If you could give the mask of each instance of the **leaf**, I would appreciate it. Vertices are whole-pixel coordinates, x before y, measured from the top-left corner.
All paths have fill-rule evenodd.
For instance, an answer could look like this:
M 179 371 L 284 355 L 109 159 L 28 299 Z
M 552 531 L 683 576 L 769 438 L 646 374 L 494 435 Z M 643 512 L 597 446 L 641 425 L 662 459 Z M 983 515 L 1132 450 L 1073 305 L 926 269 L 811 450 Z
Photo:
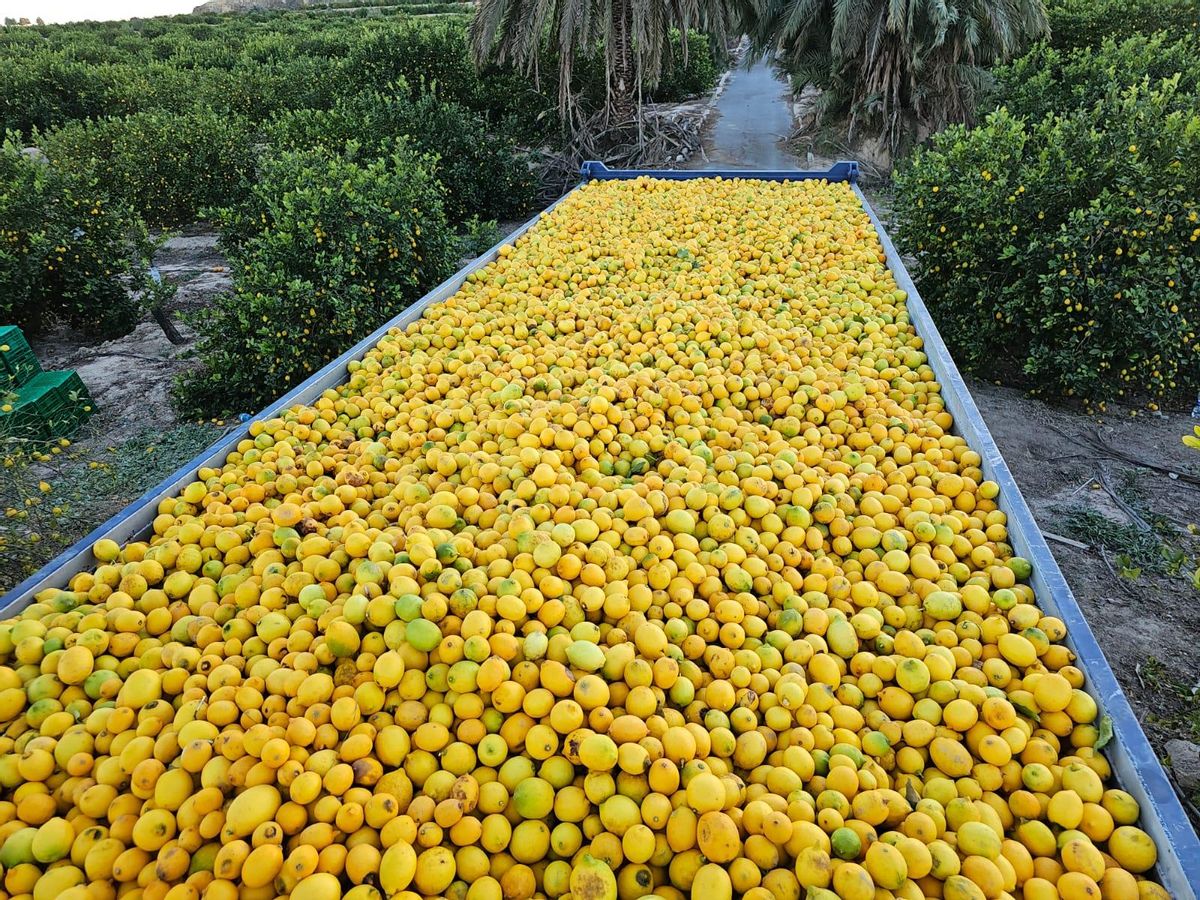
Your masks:
M 1112 740 L 1114 735 L 1111 716 L 1106 714 L 1102 716 L 1098 729 L 1098 737 L 1094 747 L 1095 750 L 1101 750 Z
M 911 780 L 906 780 L 905 787 L 905 797 L 909 804 L 915 809 L 921 798 L 916 792 Z
M 1035 723 L 1040 724 L 1040 717 L 1039 713 L 1022 704 L 1010 701 L 1017 712 L 1023 716 L 1034 721 Z

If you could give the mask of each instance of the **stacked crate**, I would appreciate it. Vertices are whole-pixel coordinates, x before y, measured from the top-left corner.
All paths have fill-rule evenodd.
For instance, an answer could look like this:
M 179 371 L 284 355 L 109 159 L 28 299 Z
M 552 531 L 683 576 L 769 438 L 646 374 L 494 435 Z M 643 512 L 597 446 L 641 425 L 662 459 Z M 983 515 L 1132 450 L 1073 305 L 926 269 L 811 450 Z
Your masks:
M 71 435 L 92 412 L 92 401 L 85 387 L 75 371 L 43 371 L 19 328 L 15 326 L 0 326 L 0 437 L 14 437 L 37 440 L 51 440 Z

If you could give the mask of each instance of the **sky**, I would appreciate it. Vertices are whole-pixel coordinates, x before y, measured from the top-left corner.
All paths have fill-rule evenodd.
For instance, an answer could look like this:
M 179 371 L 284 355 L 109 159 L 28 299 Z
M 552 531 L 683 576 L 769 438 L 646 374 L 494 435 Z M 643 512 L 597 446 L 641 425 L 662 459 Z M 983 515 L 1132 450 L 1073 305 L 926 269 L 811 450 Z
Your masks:
M 0 0 L 0 21 L 5 17 L 21 18 L 26 17 L 33 21 L 39 16 L 48 23 L 88 20 L 111 20 L 176 14 L 189 12 L 203 0 Z

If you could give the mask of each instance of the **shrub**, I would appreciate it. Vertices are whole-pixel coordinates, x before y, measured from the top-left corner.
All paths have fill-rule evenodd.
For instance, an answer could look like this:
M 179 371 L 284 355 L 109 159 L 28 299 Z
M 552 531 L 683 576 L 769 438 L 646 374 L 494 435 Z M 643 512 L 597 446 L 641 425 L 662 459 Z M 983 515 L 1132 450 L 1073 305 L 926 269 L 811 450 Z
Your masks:
M 19 144 L 9 138 L 0 149 L 0 321 L 13 322 L 35 333 L 59 321 L 88 332 L 90 336 L 103 339 L 128 332 L 136 322 L 140 306 L 131 291 L 129 281 L 142 273 L 141 259 L 149 245 L 144 225 L 121 202 L 111 200 L 99 178 L 90 172 L 63 171 L 23 153 Z
M 1092 107 L 1030 123 L 1001 110 L 991 115 L 978 129 L 948 128 L 897 173 L 895 218 L 900 246 L 918 259 L 920 282 L 941 329 L 964 365 L 992 376 L 1022 375 L 1029 388 L 1097 401 L 1119 396 L 1142 399 L 1174 398 L 1200 380 L 1200 351 L 1195 340 L 1200 306 L 1200 114 L 1180 96 L 1174 78 L 1153 88 L 1143 85 L 1110 94 Z
M 433 94 L 442 99 L 460 104 L 483 116 L 491 126 L 509 123 L 529 144 L 554 134 L 559 126 L 553 94 L 544 80 L 540 83 L 510 68 L 489 66 L 482 70 L 477 69 L 469 54 L 464 22 L 451 20 L 436 22 L 409 22 L 401 26 L 392 25 L 373 34 L 365 34 L 346 55 L 342 65 L 350 75 L 355 92 L 366 89 L 389 90 L 394 83 L 403 82 L 408 86 L 410 97 L 414 99 L 423 94 Z
M 644 99 L 657 102 L 677 102 L 708 92 L 715 87 L 721 68 L 718 61 L 718 47 L 707 34 L 691 32 L 688 38 L 688 52 L 685 60 L 678 31 L 672 31 L 670 49 L 657 83 L 643 86 Z M 581 103 L 585 112 L 600 108 L 606 101 L 608 75 L 602 46 L 582 55 L 575 60 L 572 70 L 572 90 Z M 554 46 L 550 45 L 543 52 L 539 65 L 541 92 L 548 98 L 557 97 L 560 65 Z
M 429 96 L 422 96 L 404 107 L 388 105 L 387 111 L 395 110 L 397 124 L 408 122 L 400 133 L 407 135 L 415 148 L 429 155 L 436 155 L 435 174 L 445 188 L 444 204 L 448 218 L 457 224 L 475 216 L 486 219 L 511 217 L 527 211 L 535 195 L 536 185 L 524 155 L 518 152 L 512 140 L 503 133 L 491 133 L 484 119 L 464 107 Z M 372 107 L 369 99 L 363 105 L 367 110 Z
M 0 129 L 17 131 L 27 135 L 35 127 L 54 126 L 73 119 L 102 113 L 104 96 L 97 93 L 93 79 L 93 67 L 44 53 L 32 53 L 15 60 L 8 60 L 0 68 Z
M 296 57 L 267 64 L 245 63 L 228 72 L 209 73 L 200 83 L 202 87 L 200 106 L 223 110 L 255 120 L 262 120 L 282 110 L 300 108 L 326 108 L 346 93 L 358 90 L 353 73 L 341 65 L 340 61 L 308 57 Z
M 1136 35 L 1122 41 L 1109 38 L 1101 46 L 1062 50 L 1043 43 L 1013 62 L 994 70 L 995 80 L 991 108 L 1003 104 L 1013 115 L 1036 120 L 1050 114 L 1059 114 L 1099 102 L 1114 89 L 1131 87 L 1148 78 L 1152 84 L 1177 74 L 1180 79 L 1175 98 L 1184 105 L 1196 102 L 1194 95 L 1200 91 L 1200 40 L 1193 36 L 1178 39 L 1165 32 L 1150 35 Z
M 459 23 L 441 24 L 413 24 L 377 30 L 363 35 L 346 56 L 347 67 L 356 73 L 360 85 L 380 89 L 398 81 L 404 81 L 416 91 L 435 88 L 444 97 L 474 107 L 479 99 L 479 78 L 468 54 L 465 31 Z
M 492 67 L 482 72 L 477 70 L 469 55 L 465 28 L 460 21 L 434 23 L 411 23 L 365 34 L 344 58 L 344 69 L 352 75 L 356 89 L 386 90 L 396 83 L 406 83 L 413 99 L 427 92 L 483 114 L 492 125 L 505 121 L 514 121 L 529 136 L 547 133 L 558 123 L 553 114 L 553 95 L 538 90 L 531 80 L 512 70 Z
M 204 366 L 186 375 L 177 386 L 177 399 L 188 414 L 256 409 L 298 383 L 412 302 L 454 270 L 456 244 L 446 222 L 430 161 L 400 146 L 384 157 L 358 162 L 352 144 L 344 154 L 322 149 L 284 152 L 264 160 L 260 179 L 244 203 L 222 213 L 223 239 L 235 277 L 233 291 L 202 312 L 194 322 L 200 335 L 196 350 Z
M 278 148 L 303 149 L 322 145 L 339 151 L 348 142 L 356 142 L 361 154 L 376 155 L 384 153 L 397 139 L 405 138 L 412 147 L 436 159 L 433 167 L 438 180 L 445 188 L 443 204 L 448 219 L 457 225 L 475 216 L 485 219 L 508 218 L 525 213 L 534 198 L 536 185 L 524 157 L 505 134 L 492 133 L 484 119 L 464 106 L 426 95 L 410 101 L 406 95 L 372 93 L 350 98 L 328 111 L 301 110 L 282 115 L 267 127 L 267 141 Z
M 343 15 L 255 13 L 219 19 L 219 25 L 198 20 L 56 26 L 34 33 L 34 29 L 10 29 L 0 33 L 0 128 L 12 128 L 28 136 L 35 129 L 47 130 L 77 119 L 127 115 L 138 112 L 206 110 L 263 120 L 285 109 L 329 108 L 341 98 L 406 79 L 412 95 L 431 92 L 481 113 L 491 125 L 514 120 L 526 135 L 551 133 L 558 122 L 544 113 L 554 105 L 525 77 L 510 70 L 477 71 L 468 56 L 463 22 L 393 17 L 357 20 Z
M 1177 36 L 1196 32 L 1200 24 L 1200 12 L 1196 0 L 1054 0 L 1046 6 L 1050 28 L 1050 41 L 1055 48 L 1062 49 L 1097 46 L 1107 39 L 1114 38 L 1118 40 L 1138 34 L 1168 31 Z
M 153 225 L 172 225 L 194 221 L 204 208 L 230 205 L 253 176 L 254 160 L 251 131 L 247 121 L 202 110 L 177 114 L 158 112 L 139 113 L 128 117 L 75 122 L 41 136 L 38 143 L 55 165 L 59 168 L 92 172 L 113 194 L 137 210 Z
M 677 41 L 672 46 L 672 52 L 658 82 L 650 91 L 652 99 L 658 102 L 676 102 L 707 93 L 715 87 L 721 71 L 717 46 L 709 36 L 697 33 L 689 34 L 686 61 Z

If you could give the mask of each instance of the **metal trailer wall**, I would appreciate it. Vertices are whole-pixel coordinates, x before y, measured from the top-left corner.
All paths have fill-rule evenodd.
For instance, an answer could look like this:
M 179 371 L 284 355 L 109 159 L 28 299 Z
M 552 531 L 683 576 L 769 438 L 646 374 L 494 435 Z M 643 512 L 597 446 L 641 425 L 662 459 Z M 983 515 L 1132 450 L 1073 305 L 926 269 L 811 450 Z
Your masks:
M 821 179 L 849 183 L 874 225 L 898 285 L 908 293 L 907 306 L 911 322 L 922 340 L 956 429 L 981 456 L 985 474 L 1000 485 L 999 503 L 1008 515 L 1010 541 L 1017 553 L 1033 562 L 1032 583 L 1041 609 L 1062 619 L 1068 628 L 1068 642 L 1087 678 L 1087 688 L 1113 725 L 1113 740 L 1105 749 L 1121 787 L 1135 796 L 1142 809 L 1141 825 L 1156 842 L 1160 854 L 1155 874 L 1174 898 L 1195 900 L 1200 883 L 1200 843 L 1167 776 L 1154 753 L 994 441 L 899 254 L 857 183 L 858 165 L 841 161 L 826 171 L 765 171 L 743 170 L 691 171 L 661 170 L 611 170 L 598 162 L 587 162 L 580 170 L 584 180 L 626 180 L 643 176 L 676 180 L 713 177 L 777 181 Z M 0 617 L 12 616 L 31 603 L 37 591 L 66 586 L 73 575 L 94 565 L 90 549 L 95 540 L 110 538 L 122 544 L 147 534 L 161 500 L 175 496 L 194 479 L 199 468 L 218 466 L 248 433 L 247 421 L 9 592 L 0 602 Z M 362 358 L 391 328 L 402 327 L 420 318 L 428 307 L 453 295 L 469 276 L 497 258 L 499 246 L 517 239 L 541 218 L 542 212 L 334 361 L 253 418 L 269 418 L 292 405 L 310 402 L 347 379 L 347 363 Z M 563 201 L 572 191 L 546 209 L 546 213 Z

